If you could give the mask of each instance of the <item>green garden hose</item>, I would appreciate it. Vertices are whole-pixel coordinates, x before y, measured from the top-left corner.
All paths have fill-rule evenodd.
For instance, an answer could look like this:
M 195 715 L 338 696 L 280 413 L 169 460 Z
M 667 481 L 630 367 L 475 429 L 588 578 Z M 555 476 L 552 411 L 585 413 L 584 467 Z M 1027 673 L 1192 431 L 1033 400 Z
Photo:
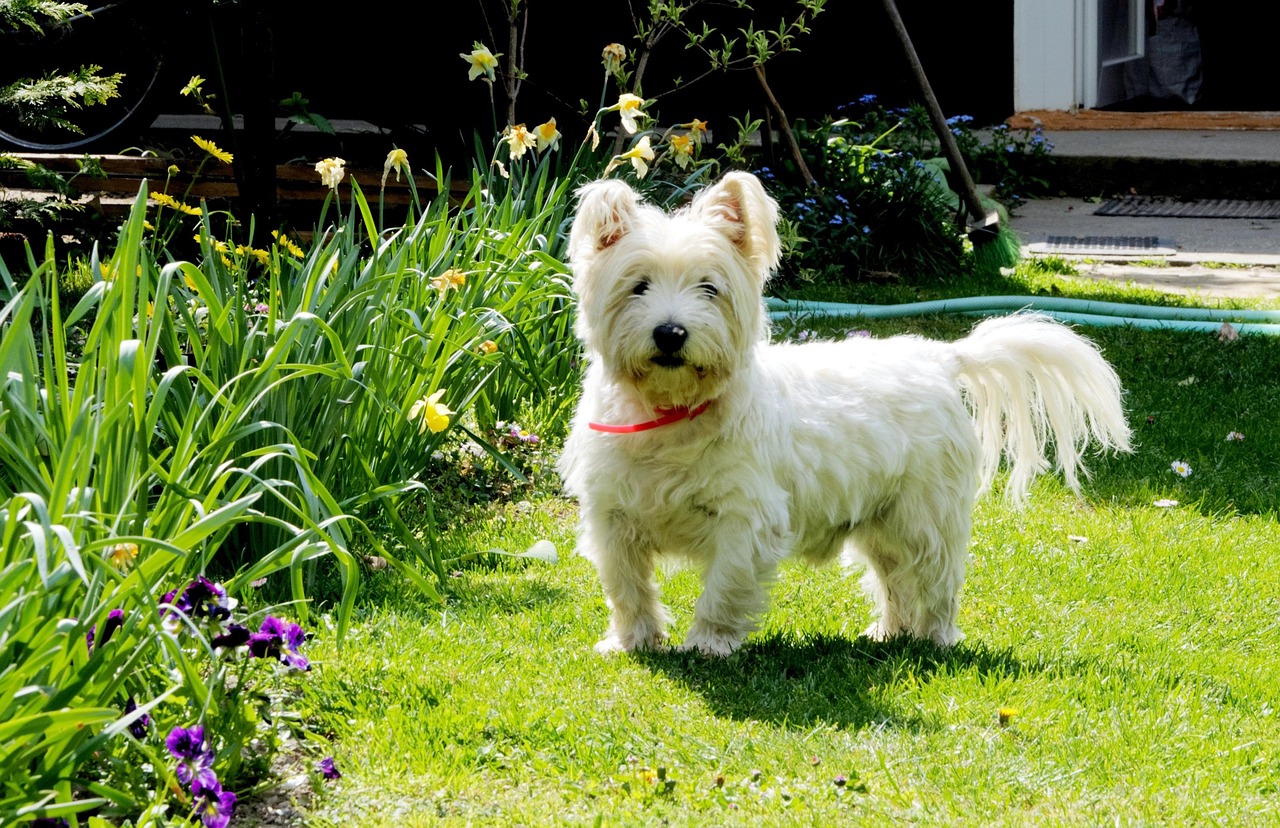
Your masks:
M 1028 296 L 990 296 L 928 301 L 890 305 L 850 304 L 828 302 L 796 301 L 768 298 L 766 304 L 772 318 L 778 320 L 797 316 L 884 319 L 937 314 L 994 315 L 1023 310 L 1037 311 L 1065 322 L 1097 326 L 1132 326 L 1137 328 L 1211 332 L 1219 330 L 1223 322 L 1230 322 L 1238 333 L 1280 335 L 1280 311 L 1195 308 L 1177 308 L 1052 297 Z

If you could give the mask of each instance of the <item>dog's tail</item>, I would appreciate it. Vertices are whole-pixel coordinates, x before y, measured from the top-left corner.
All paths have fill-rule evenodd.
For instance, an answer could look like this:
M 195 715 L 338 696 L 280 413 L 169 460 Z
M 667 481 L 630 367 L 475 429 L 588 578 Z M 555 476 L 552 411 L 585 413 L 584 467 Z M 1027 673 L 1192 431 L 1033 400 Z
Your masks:
M 1051 465 L 1045 454 L 1050 440 L 1055 446 L 1056 465 L 1070 488 L 1079 491 L 1079 475 L 1088 473 L 1081 460 L 1091 436 L 1101 450 L 1128 451 L 1130 433 L 1124 416 L 1120 380 L 1092 342 L 1074 333 L 1070 328 L 1046 316 L 1029 313 L 985 320 L 953 347 L 959 363 L 959 381 L 968 398 L 982 447 L 981 479 L 983 491 L 990 486 L 1003 456 L 1009 471 L 1006 493 L 1014 502 L 1024 501 L 1031 481 Z

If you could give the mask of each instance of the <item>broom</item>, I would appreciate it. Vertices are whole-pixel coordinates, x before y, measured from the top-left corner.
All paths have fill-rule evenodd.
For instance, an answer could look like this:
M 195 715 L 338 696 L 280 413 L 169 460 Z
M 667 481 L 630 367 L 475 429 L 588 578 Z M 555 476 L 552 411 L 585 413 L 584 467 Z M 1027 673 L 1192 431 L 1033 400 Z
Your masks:
M 950 170 L 959 182 L 959 219 L 973 245 L 975 271 L 987 275 L 998 273 L 1000 268 L 1015 265 L 1020 258 L 1021 246 L 1018 237 L 1002 223 L 997 209 L 988 209 L 983 203 L 949 126 L 932 90 L 894 0 L 882 0 L 885 11 L 896 34 L 913 75 Z

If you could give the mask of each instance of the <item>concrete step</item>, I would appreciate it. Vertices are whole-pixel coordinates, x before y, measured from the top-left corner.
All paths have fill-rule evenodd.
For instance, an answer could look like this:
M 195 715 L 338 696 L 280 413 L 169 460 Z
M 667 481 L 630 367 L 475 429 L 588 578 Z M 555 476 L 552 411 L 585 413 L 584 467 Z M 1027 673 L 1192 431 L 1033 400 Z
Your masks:
M 1104 130 L 1046 130 L 1045 137 L 1053 146 L 1053 162 L 1047 174 L 1053 189 L 1065 195 L 1103 197 L 1130 193 L 1188 198 L 1280 199 L 1280 130 L 1266 129 L 1108 129 Z

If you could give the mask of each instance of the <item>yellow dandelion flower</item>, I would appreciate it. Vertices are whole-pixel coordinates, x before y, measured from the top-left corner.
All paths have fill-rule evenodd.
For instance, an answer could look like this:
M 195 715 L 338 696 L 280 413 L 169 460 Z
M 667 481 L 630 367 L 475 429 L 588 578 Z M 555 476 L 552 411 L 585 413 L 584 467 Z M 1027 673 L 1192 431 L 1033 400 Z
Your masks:
M 461 53 L 459 56 L 470 64 L 468 79 L 473 81 L 483 74 L 487 82 L 493 82 L 495 78 L 494 70 L 499 66 L 497 58 L 502 56 L 501 52 L 495 55 L 489 49 L 478 41 L 473 43 L 473 51 L 469 53 Z
M 211 156 L 225 164 L 231 164 L 234 156 L 232 154 L 221 149 L 213 142 L 198 136 L 194 135 L 190 137 L 195 144 Z
M 322 184 L 336 190 L 345 173 L 345 160 L 337 157 L 329 157 L 316 163 L 315 170 L 320 175 Z
M 432 286 L 443 293 L 450 288 L 460 288 L 465 284 L 466 278 L 466 273 L 450 268 L 443 273 L 431 279 Z
M 161 192 L 149 193 L 149 199 L 153 201 L 161 207 L 173 209 L 184 214 L 197 216 L 201 215 L 201 210 L 178 201 L 166 193 Z
M 1010 724 L 1019 711 L 1015 708 L 1009 707 L 1000 707 L 998 713 L 999 724 L 1004 725 Z
M 555 150 L 558 146 L 560 140 L 562 136 L 560 132 L 557 128 L 555 118 L 551 118 L 546 122 L 535 127 L 533 132 L 536 142 L 536 149 L 540 153 L 547 149 Z
M 265 265 L 269 263 L 269 255 L 267 251 L 255 248 L 245 245 L 238 245 L 235 251 L 237 255 L 245 257 L 250 256 L 258 260 L 261 264 Z
M 402 168 L 408 174 L 409 168 L 406 150 L 395 148 L 389 152 L 384 163 L 384 167 L 380 186 L 385 187 L 389 173 L 394 170 L 397 182 L 400 182 L 400 175 Z
M 483 355 L 488 356 L 497 353 L 498 347 L 496 343 L 492 340 L 487 340 L 478 345 L 478 351 Z
M 288 236 L 281 233 L 277 229 L 271 233 L 278 246 L 284 249 L 290 254 L 297 258 L 304 258 L 305 254 L 298 245 L 293 242 Z
M 445 391 L 441 389 L 414 402 L 410 409 L 408 418 L 411 422 L 418 421 L 420 434 L 429 430 L 433 433 L 440 433 L 448 427 L 450 421 L 449 415 L 453 413 L 449 408 L 439 402 Z

